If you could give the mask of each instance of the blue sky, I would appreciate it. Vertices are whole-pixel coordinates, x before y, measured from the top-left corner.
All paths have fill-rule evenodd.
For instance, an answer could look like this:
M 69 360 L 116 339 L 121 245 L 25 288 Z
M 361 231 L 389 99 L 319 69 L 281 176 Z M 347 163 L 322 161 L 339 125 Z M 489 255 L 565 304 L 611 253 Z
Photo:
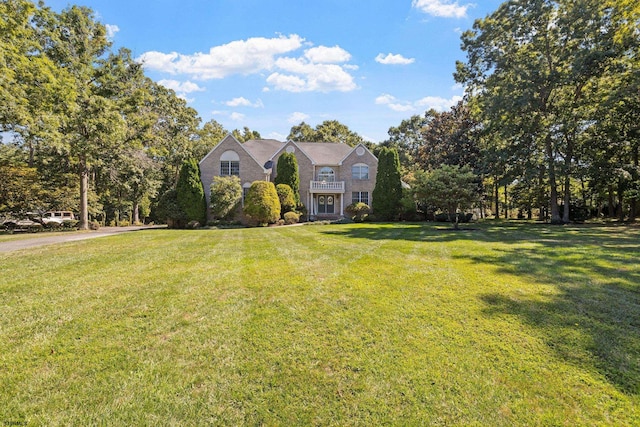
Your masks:
M 399 125 L 402 120 L 432 108 L 445 110 L 463 95 L 463 89 L 454 83 L 455 60 L 465 59 L 460 47 L 460 33 L 471 27 L 475 19 L 484 17 L 497 8 L 501 0 L 487 0 L 472 2 L 445 0 L 171 0 L 139 1 L 135 0 L 47 0 L 46 5 L 58 11 L 70 4 L 86 5 L 93 9 L 98 20 L 107 25 L 115 48 L 128 47 L 135 57 L 145 62 L 146 75 L 173 89 L 197 110 L 204 122 L 214 118 L 229 130 L 246 126 L 261 133 L 262 137 L 285 140 L 292 126 L 304 121 L 314 127 L 325 120 L 338 120 L 368 140 L 380 142 L 386 139 L 389 127 Z

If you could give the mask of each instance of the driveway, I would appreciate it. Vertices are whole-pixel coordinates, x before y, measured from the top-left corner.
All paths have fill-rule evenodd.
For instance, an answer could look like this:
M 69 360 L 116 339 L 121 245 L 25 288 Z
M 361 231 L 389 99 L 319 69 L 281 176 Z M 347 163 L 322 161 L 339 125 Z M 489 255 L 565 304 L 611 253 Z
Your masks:
M 75 232 L 71 232 L 61 233 L 54 236 L 47 236 L 28 238 L 12 241 L 0 242 L 0 253 L 41 246 L 62 243 L 89 239 L 112 235 L 119 233 L 137 231 L 146 229 L 159 228 L 163 226 L 130 226 L 128 227 L 104 227 L 97 231 Z

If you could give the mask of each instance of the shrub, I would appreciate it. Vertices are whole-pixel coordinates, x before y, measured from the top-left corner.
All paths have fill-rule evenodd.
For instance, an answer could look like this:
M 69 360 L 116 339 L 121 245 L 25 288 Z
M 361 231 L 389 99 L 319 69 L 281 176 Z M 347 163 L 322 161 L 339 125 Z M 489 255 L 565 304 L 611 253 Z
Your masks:
M 235 176 L 223 176 L 225 177 L 215 176 L 210 187 L 210 208 L 212 219 L 225 219 L 231 215 L 239 204 L 242 198 L 242 189 L 239 177 Z
M 370 207 L 366 204 L 361 202 L 356 202 L 358 203 L 353 203 L 349 205 L 345 208 L 345 212 L 349 215 L 351 219 L 357 222 L 361 222 L 371 211 Z
M 277 192 L 273 183 L 264 181 L 254 181 L 248 191 L 245 201 L 244 213 L 254 222 L 259 225 L 264 225 L 277 222 L 280 217 L 281 208 Z
M 275 184 L 287 184 L 293 192 L 296 207 L 301 204 L 299 192 L 300 180 L 297 159 L 293 153 L 284 152 L 279 158 L 277 163 L 276 176 L 274 180 Z
M 276 189 L 279 199 L 281 207 L 281 213 L 284 214 L 293 211 L 296 207 L 296 201 L 294 196 L 294 192 L 288 184 L 277 184 Z
M 400 211 L 402 195 L 402 184 L 400 172 L 400 164 L 398 154 L 396 150 L 392 148 L 383 147 L 378 156 L 379 161 L 376 178 L 376 184 L 372 196 L 373 199 L 372 204 L 373 210 L 378 217 L 383 220 L 396 220 Z
M 203 186 L 200 177 L 200 172 L 199 167 L 194 159 L 184 160 L 181 168 L 176 188 L 177 192 L 177 199 L 178 205 L 185 214 L 187 221 L 197 221 L 204 224 L 206 217 L 206 201 Z
M 297 213 L 292 211 L 290 212 L 286 212 L 284 215 L 284 223 L 287 225 L 295 224 L 299 222 L 300 215 Z
M 94 220 L 89 222 L 89 229 L 92 230 L 96 231 L 100 229 L 100 224 L 98 221 Z
M 177 192 L 174 188 L 165 192 L 160 198 L 157 205 L 157 214 L 158 218 L 166 222 L 169 228 L 184 228 L 187 222 L 187 217 L 185 212 L 179 207 L 177 199 Z

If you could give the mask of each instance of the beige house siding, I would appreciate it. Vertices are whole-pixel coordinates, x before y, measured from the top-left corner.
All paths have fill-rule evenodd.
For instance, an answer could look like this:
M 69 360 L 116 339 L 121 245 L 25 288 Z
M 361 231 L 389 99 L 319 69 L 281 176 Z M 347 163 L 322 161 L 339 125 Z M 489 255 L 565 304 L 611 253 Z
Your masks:
M 262 165 L 258 165 L 256 161 L 233 136 L 228 135 L 201 160 L 200 164 L 201 178 L 204 188 L 207 205 L 209 207 L 210 197 L 210 186 L 215 176 L 220 176 L 220 159 L 223 153 L 230 150 L 236 152 L 239 158 L 239 164 L 241 185 L 259 180 L 265 180 L 265 174 Z
M 316 213 L 320 216 L 337 217 L 344 213 L 344 209 L 352 202 L 352 192 L 369 192 L 369 205 L 371 205 L 378 163 L 377 158 L 364 146 L 348 147 L 343 144 L 323 143 L 298 143 L 290 141 L 279 146 L 275 140 L 263 141 L 253 141 L 245 145 L 238 142 L 232 135 L 228 135 L 200 161 L 201 176 L 208 205 L 210 201 L 210 186 L 214 177 L 220 175 L 220 158 L 224 152 L 231 150 L 238 154 L 241 185 L 245 188 L 255 181 L 264 180 L 274 181 L 280 156 L 285 152 L 291 152 L 296 156 L 300 178 L 300 201 L 306 206 L 309 213 Z M 335 181 L 344 181 L 344 193 L 336 191 L 311 192 L 311 181 L 317 180 L 317 174 L 323 166 L 331 167 L 335 173 Z M 369 168 L 369 177 L 365 180 L 357 180 L 352 178 L 352 166 L 359 163 L 367 164 Z M 262 158 L 268 154 L 265 150 L 268 146 L 273 148 L 274 152 L 270 159 L 274 163 L 271 171 L 265 170 L 255 156 Z M 330 197 L 334 202 L 334 213 L 318 212 L 318 199 L 322 196 L 324 201 Z M 253 149 L 261 152 L 252 153 Z

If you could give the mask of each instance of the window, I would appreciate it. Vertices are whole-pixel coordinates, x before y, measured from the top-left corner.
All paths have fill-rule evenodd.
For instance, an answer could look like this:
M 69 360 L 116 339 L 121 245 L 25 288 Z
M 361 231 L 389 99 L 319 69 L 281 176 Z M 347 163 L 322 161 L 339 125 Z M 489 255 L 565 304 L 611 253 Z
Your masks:
M 229 150 L 224 152 L 221 156 L 220 161 L 220 176 L 228 176 L 233 175 L 238 176 L 240 171 L 239 164 L 239 158 L 238 154 L 234 151 Z
M 335 173 L 333 169 L 329 167 L 325 167 L 321 168 L 318 174 L 318 181 L 333 182 L 334 182 L 335 178 Z
M 369 205 L 369 193 L 367 192 L 352 192 L 352 203 L 356 203 L 360 202 Z
M 357 180 L 368 180 L 369 178 L 369 169 L 368 165 L 361 163 L 352 166 L 352 179 Z

